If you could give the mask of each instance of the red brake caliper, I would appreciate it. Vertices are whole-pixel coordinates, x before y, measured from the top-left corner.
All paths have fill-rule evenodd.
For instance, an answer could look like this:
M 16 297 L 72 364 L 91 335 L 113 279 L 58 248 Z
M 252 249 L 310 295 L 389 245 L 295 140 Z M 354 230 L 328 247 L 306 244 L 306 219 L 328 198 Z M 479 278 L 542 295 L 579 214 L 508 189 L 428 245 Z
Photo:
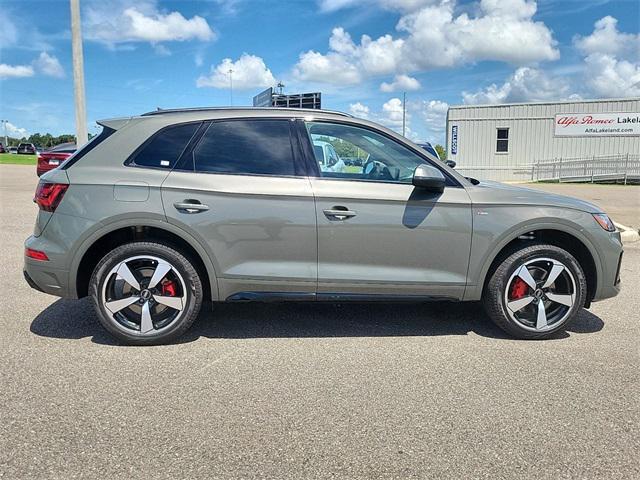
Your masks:
M 522 298 L 527 294 L 529 286 L 520 278 L 518 276 L 514 281 L 511 287 L 510 294 L 510 298 L 514 300 Z
M 162 295 L 165 296 L 176 296 L 176 284 L 172 281 L 166 280 L 162 282 Z

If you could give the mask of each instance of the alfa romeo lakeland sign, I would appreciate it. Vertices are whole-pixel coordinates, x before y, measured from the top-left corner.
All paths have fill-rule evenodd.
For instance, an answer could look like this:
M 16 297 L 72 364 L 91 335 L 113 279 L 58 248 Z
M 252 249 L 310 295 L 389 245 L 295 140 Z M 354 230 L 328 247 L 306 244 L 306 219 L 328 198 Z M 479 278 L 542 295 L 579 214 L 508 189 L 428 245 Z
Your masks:
M 640 113 L 583 113 L 557 114 L 555 117 L 555 136 L 582 136 L 586 137 L 595 136 L 613 136 L 640 135 Z

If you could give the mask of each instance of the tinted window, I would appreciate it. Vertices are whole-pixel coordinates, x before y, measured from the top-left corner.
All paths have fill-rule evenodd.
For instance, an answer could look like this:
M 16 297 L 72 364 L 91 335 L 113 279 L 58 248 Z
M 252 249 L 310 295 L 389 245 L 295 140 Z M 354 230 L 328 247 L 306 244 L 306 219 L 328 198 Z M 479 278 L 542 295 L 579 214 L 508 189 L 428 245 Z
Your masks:
M 358 180 L 411 183 L 415 168 L 419 165 L 425 163 L 424 159 L 395 141 L 371 130 L 353 126 L 321 122 L 306 122 L 307 129 L 319 169 L 322 177 Z M 349 165 L 343 160 L 349 158 Z
M 135 155 L 130 162 L 139 166 L 168 168 L 172 168 L 178 159 L 200 124 L 198 123 L 190 123 L 168 127 L 155 134 Z
M 194 151 L 194 162 L 196 171 L 235 174 L 250 174 L 287 176 L 295 175 L 294 160 L 290 134 L 290 122 L 286 120 L 241 120 L 239 121 L 230 121 L 212 122 L 203 137 Z
M 108 127 L 104 127 L 100 134 L 94 137 L 87 143 L 78 150 L 76 150 L 74 154 L 61 164 L 59 168 L 64 170 L 70 167 L 81 159 L 113 134 L 116 130 Z

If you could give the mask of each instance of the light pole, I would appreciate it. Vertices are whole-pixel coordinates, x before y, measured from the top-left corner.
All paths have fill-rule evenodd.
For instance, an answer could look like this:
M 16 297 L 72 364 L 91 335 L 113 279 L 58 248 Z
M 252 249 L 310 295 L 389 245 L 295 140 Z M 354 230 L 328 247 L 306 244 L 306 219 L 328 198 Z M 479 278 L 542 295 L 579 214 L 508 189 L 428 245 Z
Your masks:
M 88 137 L 86 115 L 85 88 L 83 62 L 83 55 L 81 31 L 81 25 L 79 0 L 70 0 L 71 18 L 72 50 L 74 89 L 75 116 L 76 126 L 76 143 L 78 148 L 83 145 L 88 141 Z
M 8 148 L 8 144 L 7 127 L 8 120 L 3 120 L 0 120 L 1 123 L 2 121 L 4 128 L 4 147 L 7 148 Z
M 233 106 L 233 89 L 232 76 L 233 70 L 231 69 L 228 70 L 229 75 L 230 89 L 230 105 Z

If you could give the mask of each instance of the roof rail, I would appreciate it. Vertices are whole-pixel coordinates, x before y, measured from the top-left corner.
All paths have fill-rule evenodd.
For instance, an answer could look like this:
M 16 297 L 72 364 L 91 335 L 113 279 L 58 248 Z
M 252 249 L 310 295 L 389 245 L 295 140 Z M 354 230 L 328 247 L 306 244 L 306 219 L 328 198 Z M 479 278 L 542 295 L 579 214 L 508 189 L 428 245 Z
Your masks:
M 242 107 L 194 107 L 186 108 L 164 109 L 160 109 L 144 113 L 140 116 L 150 116 L 174 113 L 189 112 L 212 111 L 239 110 L 275 110 L 298 111 L 313 113 L 327 113 L 339 115 L 347 117 L 353 117 L 352 115 L 347 113 L 338 111 L 321 109 L 292 108 L 280 107 L 253 107 L 246 106 Z

